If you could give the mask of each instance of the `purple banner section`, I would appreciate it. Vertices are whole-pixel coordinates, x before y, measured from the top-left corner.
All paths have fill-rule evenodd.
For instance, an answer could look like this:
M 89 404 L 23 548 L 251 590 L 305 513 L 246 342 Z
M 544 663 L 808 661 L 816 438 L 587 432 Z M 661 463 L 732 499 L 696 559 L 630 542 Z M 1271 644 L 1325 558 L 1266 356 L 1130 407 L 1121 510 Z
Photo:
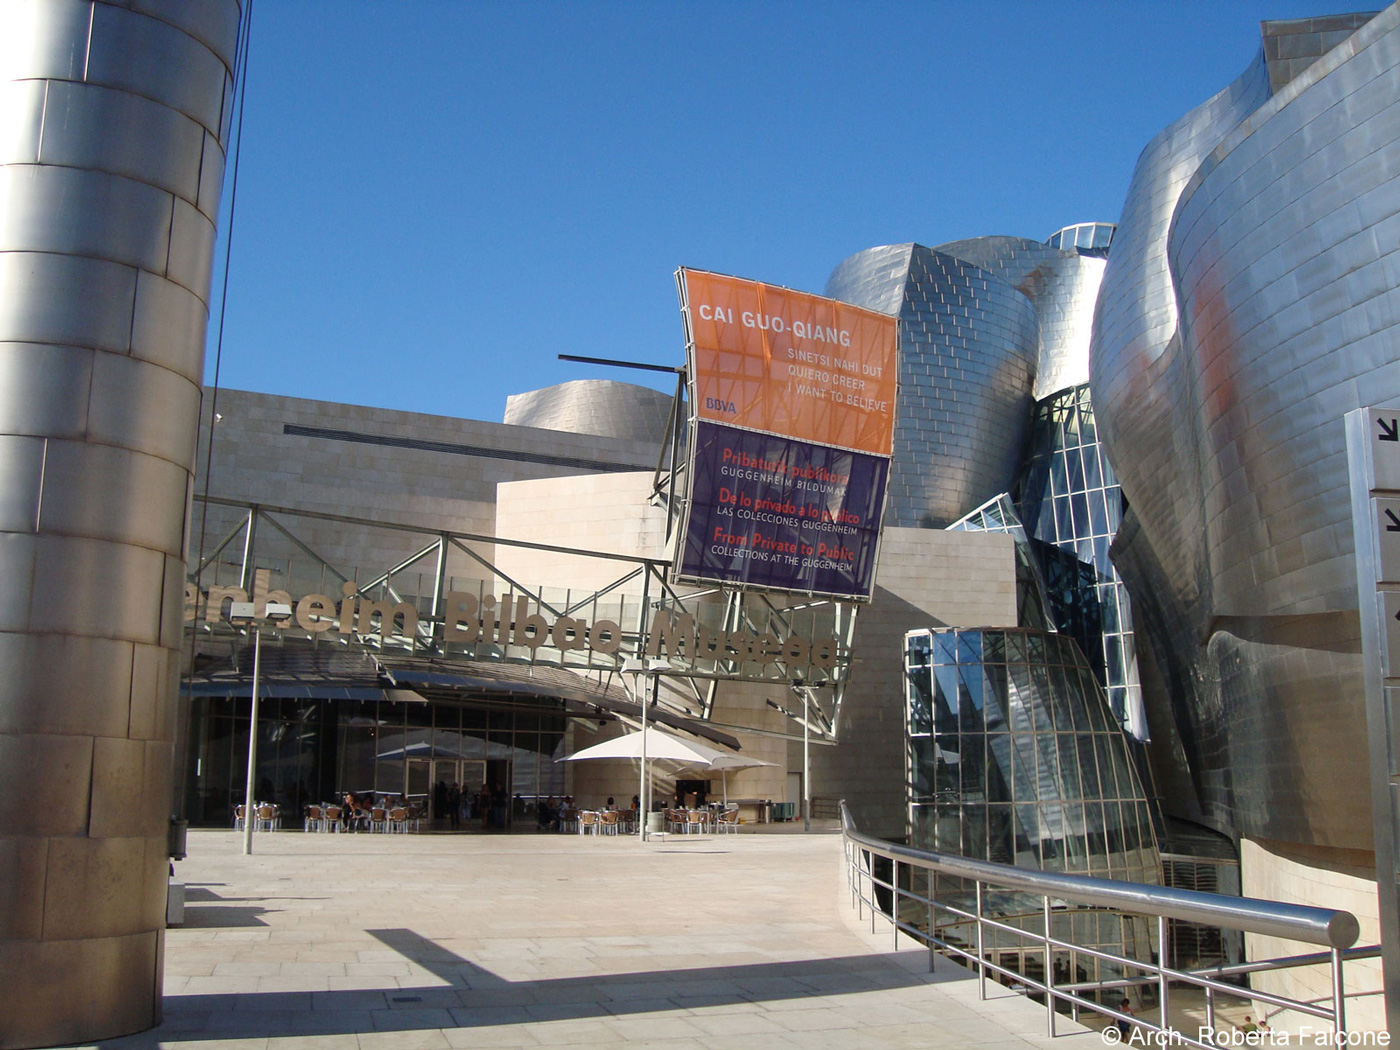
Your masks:
M 870 597 L 889 460 L 884 458 L 701 421 L 696 422 L 689 515 L 677 575 L 682 578 L 862 598 Z

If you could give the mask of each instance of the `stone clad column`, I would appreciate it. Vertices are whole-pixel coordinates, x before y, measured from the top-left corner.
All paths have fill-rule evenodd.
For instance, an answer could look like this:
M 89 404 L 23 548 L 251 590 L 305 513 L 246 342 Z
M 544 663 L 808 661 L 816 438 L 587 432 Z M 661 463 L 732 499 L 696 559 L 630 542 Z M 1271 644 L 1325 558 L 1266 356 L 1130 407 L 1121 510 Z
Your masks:
M 0 8 L 0 990 L 0 1048 L 92 1041 L 148 1028 L 160 1020 L 174 701 L 177 691 L 187 537 L 215 227 L 233 99 L 233 73 L 240 0 L 8 0 Z

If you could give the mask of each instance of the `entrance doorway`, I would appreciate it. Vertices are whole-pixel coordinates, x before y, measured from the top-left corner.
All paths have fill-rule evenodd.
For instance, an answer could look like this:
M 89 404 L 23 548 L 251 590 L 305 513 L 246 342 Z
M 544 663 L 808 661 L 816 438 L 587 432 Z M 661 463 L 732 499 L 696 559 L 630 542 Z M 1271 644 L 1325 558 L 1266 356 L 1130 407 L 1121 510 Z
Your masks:
M 486 783 L 487 762 L 480 760 L 449 758 L 410 758 L 405 764 L 405 794 L 409 800 L 422 806 L 425 811 L 431 812 L 434 789 L 439 782 L 449 786 L 456 782 L 463 791 L 474 794 Z

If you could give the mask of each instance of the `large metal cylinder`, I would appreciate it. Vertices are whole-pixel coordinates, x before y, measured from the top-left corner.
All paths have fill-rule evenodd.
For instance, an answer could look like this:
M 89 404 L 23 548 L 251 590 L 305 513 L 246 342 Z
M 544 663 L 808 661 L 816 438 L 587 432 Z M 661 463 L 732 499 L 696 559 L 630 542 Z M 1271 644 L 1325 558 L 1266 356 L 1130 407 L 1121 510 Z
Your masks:
M 199 408 L 213 245 L 232 104 L 240 0 L 7 0 L 0 8 L 0 989 L 0 1048 L 85 1042 L 137 1031 L 159 1023 L 174 704 L 178 682 L 188 509 Z

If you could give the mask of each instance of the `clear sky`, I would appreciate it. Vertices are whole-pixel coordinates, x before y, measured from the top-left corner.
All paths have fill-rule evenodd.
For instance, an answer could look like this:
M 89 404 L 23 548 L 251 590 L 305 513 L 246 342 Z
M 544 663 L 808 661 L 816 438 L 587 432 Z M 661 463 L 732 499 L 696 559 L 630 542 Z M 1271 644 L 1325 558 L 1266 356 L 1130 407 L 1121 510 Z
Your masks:
M 1356 10 L 1356 5 L 1291 0 L 802 2 L 376 2 L 365 0 L 255 0 L 220 378 L 223 387 L 499 421 L 508 394 L 574 379 L 603 377 L 671 387 L 664 376 L 559 362 L 559 352 L 679 366 L 684 346 L 672 271 L 684 264 L 820 293 L 836 263 L 872 245 L 1006 234 L 1043 239 L 1065 224 L 1117 218 L 1136 157 L 1153 134 L 1239 76 L 1259 50 L 1258 21 Z M 213 296 L 207 378 L 212 381 L 231 170 Z

